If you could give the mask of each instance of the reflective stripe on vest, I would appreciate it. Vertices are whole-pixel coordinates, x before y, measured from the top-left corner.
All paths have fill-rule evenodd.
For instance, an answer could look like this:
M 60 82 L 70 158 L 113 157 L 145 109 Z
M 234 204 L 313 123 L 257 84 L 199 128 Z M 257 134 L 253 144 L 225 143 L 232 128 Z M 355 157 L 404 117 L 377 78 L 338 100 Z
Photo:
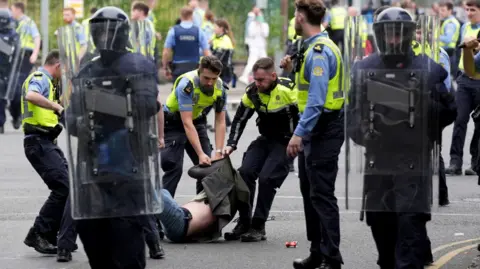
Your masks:
M 198 74 L 198 70 L 193 70 L 182 75 L 175 81 L 172 92 L 168 96 L 166 101 L 166 105 L 169 111 L 173 113 L 179 112 L 179 106 L 177 97 L 176 92 L 176 88 L 181 79 L 185 77 L 190 81 L 193 86 L 193 97 L 192 118 L 196 119 L 202 116 L 204 111 L 208 108 L 214 105 L 218 98 L 222 98 L 223 94 L 223 82 L 219 77 L 214 87 L 214 91 L 212 96 L 209 96 L 203 93 L 200 88 L 200 80 Z
M 419 42 L 415 41 L 412 41 L 412 49 L 416 57 L 417 56 L 421 54 L 424 54 L 429 57 L 433 59 L 436 63 L 439 63 L 439 53 L 437 53 L 433 54 L 431 47 L 428 43 L 425 44 L 425 48 L 423 49 Z
M 20 36 L 21 47 L 25 49 L 27 49 L 34 50 L 35 46 L 34 40 L 31 34 L 27 32 L 27 27 L 32 27 L 33 22 L 30 17 L 24 16 L 22 20 L 20 22 L 16 30 L 17 32 Z
M 337 62 L 337 69 L 334 77 L 329 80 L 326 98 L 324 108 L 331 110 L 339 110 L 343 107 L 344 99 L 344 94 L 342 88 L 342 82 L 343 70 L 341 53 L 338 47 L 328 38 L 324 37 L 320 37 L 308 47 L 304 54 L 303 62 L 301 66 L 300 70 L 296 75 L 296 83 L 298 90 L 298 102 L 299 110 L 302 114 L 305 109 L 307 103 L 308 97 L 308 92 L 310 84 L 305 78 L 305 68 L 306 60 L 308 53 L 312 50 L 314 46 L 319 44 L 324 45 L 330 48 L 334 54 Z
M 472 29 L 471 24 L 472 23 L 467 23 L 467 24 L 464 29 L 463 39 L 465 39 L 465 37 L 470 37 L 477 38 L 478 32 L 480 31 L 480 27 L 476 29 Z M 463 51 L 462 49 L 459 65 L 459 69 L 463 71 L 464 70 L 463 59 Z
M 33 125 L 47 127 L 55 127 L 58 123 L 58 117 L 53 110 L 46 109 L 35 105 L 25 99 L 30 83 L 32 79 L 43 79 L 43 77 L 47 75 L 39 71 L 35 71 L 28 76 L 24 83 L 22 87 L 21 107 L 22 119 L 22 125 L 26 123 Z M 49 85 L 49 93 L 48 100 L 53 101 L 55 96 L 53 84 L 48 77 Z
M 330 18 L 331 16 L 330 26 L 332 30 L 343 30 L 345 26 L 345 17 L 347 16 L 347 12 L 345 8 L 343 7 L 332 7 L 330 11 Z
M 451 42 L 447 44 L 441 41 L 439 41 L 439 46 L 445 48 L 455 48 L 456 46 L 456 44 L 460 36 L 460 24 L 456 18 L 449 18 L 445 20 L 441 26 L 440 33 L 440 35 L 444 35 L 446 26 L 447 25 L 450 23 L 452 23 L 455 25 L 456 29 L 453 35 L 452 40 Z

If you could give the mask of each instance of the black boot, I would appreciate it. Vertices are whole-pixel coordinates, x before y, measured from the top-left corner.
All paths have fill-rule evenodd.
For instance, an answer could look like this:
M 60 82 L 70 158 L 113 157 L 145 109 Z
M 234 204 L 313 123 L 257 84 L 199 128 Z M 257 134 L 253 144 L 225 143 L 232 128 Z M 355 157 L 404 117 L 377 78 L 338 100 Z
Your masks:
M 246 221 L 243 221 L 239 220 L 239 221 L 232 231 L 230 232 L 226 232 L 224 235 L 224 239 L 227 241 L 239 240 L 241 236 L 245 234 L 249 231 L 250 227 L 250 223 Z
M 316 269 L 320 266 L 322 265 L 322 259 L 321 255 L 311 253 L 310 256 L 304 259 L 298 259 L 294 260 L 293 265 L 294 268 L 297 269 Z
M 445 174 L 450 175 L 462 175 L 462 171 L 461 167 L 456 166 L 458 165 L 453 165 L 453 164 L 451 165 L 447 168 L 445 170 Z
M 17 130 L 21 127 L 21 120 L 19 119 L 14 119 L 16 120 L 12 120 L 12 124 L 14 129 Z
M 470 176 L 477 175 L 477 174 L 472 168 L 472 167 L 469 168 L 464 171 L 464 173 L 466 176 Z
M 57 262 L 68 262 L 72 260 L 72 256 L 71 251 L 70 251 L 66 249 L 58 249 L 57 256 Z
M 48 242 L 48 241 L 45 237 L 40 234 L 32 227 L 28 233 L 24 241 L 24 243 L 28 246 L 33 248 L 38 252 L 42 254 L 49 254 L 53 255 L 57 254 L 57 248 Z
M 151 259 L 162 259 L 165 255 L 163 248 L 159 242 L 155 243 L 147 244 L 149 249 L 149 254 Z
M 262 241 L 267 239 L 265 229 L 266 228 L 258 229 L 251 228 L 249 231 L 241 236 L 241 241 L 244 242 L 257 242 Z

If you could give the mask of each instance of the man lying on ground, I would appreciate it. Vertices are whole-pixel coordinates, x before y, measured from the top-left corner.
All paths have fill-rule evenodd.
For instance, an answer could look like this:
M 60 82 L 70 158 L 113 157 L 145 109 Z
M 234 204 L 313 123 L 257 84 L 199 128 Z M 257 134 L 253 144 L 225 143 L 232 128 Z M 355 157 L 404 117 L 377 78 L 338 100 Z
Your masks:
M 166 236 L 170 241 L 178 243 L 182 242 L 203 241 L 213 241 L 221 237 L 221 231 L 233 218 L 238 210 L 249 210 L 249 191 L 247 186 L 238 173 L 233 167 L 229 157 L 212 162 L 211 166 L 205 167 L 199 166 L 195 166 L 188 171 L 189 176 L 195 179 L 201 179 L 204 190 L 194 197 L 194 199 L 182 206 L 175 201 L 167 190 L 163 189 L 161 195 L 164 205 L 163 211 L 158 217 L 161 223 Z

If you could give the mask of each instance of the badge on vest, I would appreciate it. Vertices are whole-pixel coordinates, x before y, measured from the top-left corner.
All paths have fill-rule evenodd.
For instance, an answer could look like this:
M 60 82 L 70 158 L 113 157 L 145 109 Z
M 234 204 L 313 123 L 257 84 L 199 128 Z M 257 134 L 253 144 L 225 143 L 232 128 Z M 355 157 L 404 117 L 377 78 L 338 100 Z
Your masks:
M 313 70 L 313 74 L 316 76 L 322 76 L 323 74 L 323 68 L 317 66 L 317 68 L 316 66 Z

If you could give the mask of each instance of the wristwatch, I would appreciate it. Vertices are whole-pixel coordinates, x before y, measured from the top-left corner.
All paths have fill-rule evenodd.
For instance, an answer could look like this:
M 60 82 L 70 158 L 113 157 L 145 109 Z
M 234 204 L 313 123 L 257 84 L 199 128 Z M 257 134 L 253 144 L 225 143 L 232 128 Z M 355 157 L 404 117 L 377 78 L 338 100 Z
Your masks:
M 218 153 L 222 153 L 223 151 L 220 149 L 218 149 L 214 152 Z

